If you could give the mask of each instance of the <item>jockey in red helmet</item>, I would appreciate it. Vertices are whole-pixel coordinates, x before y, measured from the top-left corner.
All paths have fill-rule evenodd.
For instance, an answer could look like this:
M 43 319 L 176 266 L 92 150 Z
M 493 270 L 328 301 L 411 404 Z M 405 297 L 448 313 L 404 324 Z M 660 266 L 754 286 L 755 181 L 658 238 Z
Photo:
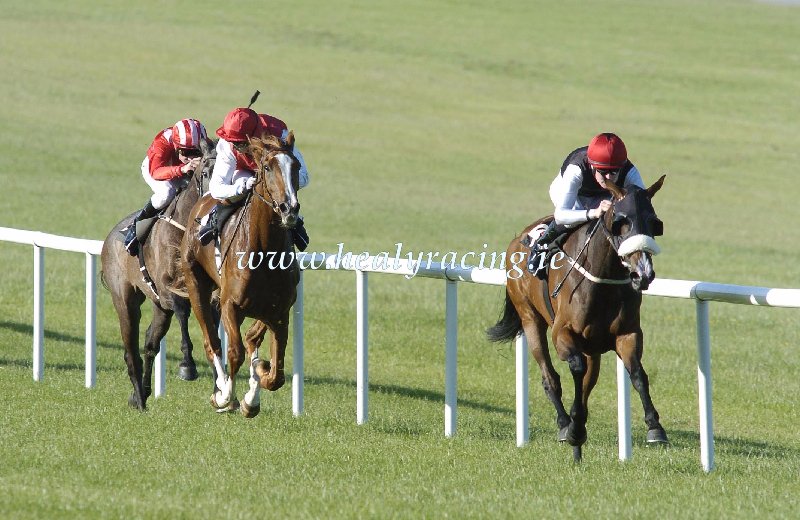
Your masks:
M 154 217 L 163 209 L 167 207 L 187 181 L 187 176 L 193 172 L 200 162 L 202 153 L 200 147 L 201 140 L 211 143 L 208 139 L 205 127 L 197 119 L 183 119 L 158 133 L 148 149 L 141 166 L 142 177 L 152 190 L 153 194 L 135 218 L 128 230 L 124 243 L 129 253 L 134 256 L 138 253 L 139 245 L 136 235 L 136 222 Z
M 623 188 L 634 184 L 645 189 L 642 178 L 638 170 L 628 158 L 624 141 L 614 133 L 602 133 L 595 136 L 588 145 L 577 149 L 568 154 L 550 187 L 549 193 L 554 206 L 554 219 L 532 246 L 533 253 L 544 250 L 553 239 L 570 229 L 586 221 L 599 218 L 611 207 L 610 195 L 605 182 L 610 181 Z M 529 269 L 534 270 L 531 264 L 538 255 L 532 254 Z
M 200 228 L 199 235 L 202 244 L 206 244 L 218 236 L 225 221 L 236 209 L 247 193 L 254 185 L 256 164 L 252 156 L 247 152 L 248 138 L 272 135 L 285 141 L 288 135 L 288 127 L 284 122 L 273 116 L 265 114 L 258 114 L 250 108 L 236 108 L 227 114 L 222 126 L 216 132 L 220 139 L 217 144 L 217 156 L 209 187 L 211 196 L 221 202 L 212 209 L 207 222 Z M 302 251 L 306 249 L 309 240 L 301 217 L 293 231 L 293 238 L 296 246 Z M 303 156 L 295 145 L 293 152 L 300 164 L 299 181 L 299 190 L 309 183 L 309 174 Z

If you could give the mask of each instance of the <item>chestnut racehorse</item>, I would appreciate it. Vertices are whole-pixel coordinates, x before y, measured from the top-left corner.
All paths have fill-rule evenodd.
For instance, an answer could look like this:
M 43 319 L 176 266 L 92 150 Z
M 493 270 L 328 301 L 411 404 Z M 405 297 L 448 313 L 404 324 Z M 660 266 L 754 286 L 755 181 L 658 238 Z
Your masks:
M 559 439 L 572 445 L 575 461 L 581 460 L 581 446 L 585 443 L 589 396 L 598 379 L 601 354 L 613 350 L 621 359 L 642 402 L 648 429 L 648 443 L 667 443 L 667 438 L 650 396 L 648 378 L 642 365 L 643 335 L 640 325 L 641 290 L 647 289 L 654 276 L 652 256 L 659 251 L 653 237 L 662 234 L 663 225 L 656 215 L 650 200 L 663 184 L 664 176 L 645 190 L 635 186 L 623 190 L 608 182 L 614 205 L 599 219 L 582 224 L 571 233 L 562 246 L 562 253 L 552 257 L 546 284 L 526 269 L 520 277 L 508 279 L 503 317 L 486 332 L 491 341 L 509 341 L 523 330 L 542 373 L 542 383 L 546 394 L 556 408 Z M 547 328 L 552 327 L 552 340 L 559 359 L 568 362 L 576 393 L 571 410 L 568 415 L 561 400 L 562 392 L 559 376 L 552 365 L 547 342 Z M 519 268 L 512 270 L 512 259 L 526 258 L 528 248 L 520 242 L 541 220 L 529 226 L 509 245 L 506 258 L 507 272 L 520 272 Z
M 299 207 L 296 192 L 299 182 L 299 163 L 293 153 L 294 135 L 290 132 L 285 142 L 275 137 L 250 139 L 249 150 L 256 163 L 256 183 L 244 204 L 227 221 L 218 240 L 203 246 L 198 239 L 198 218 L 207 215 L 217 201 L 207 195 L 198 202 L 192 212 L 182 246 L 183 270 L 191 304 L 203 334 L 206 355 L 214 370 L 214 389 L 211 396 L 211 405 L 219 411 L 231 411 L 239 407 L 235 387 L 236 375 L 245 358 L 240 328 L 246 316 L 256 319 L 245 335 L 250 368 L 249 388 L 241 404 L 241 410 L 245 417 L 254 417 L 260 412 L 260 387 L 275 391 L 284 384 L 284 357 L 288 336 L 289 312 L 296 299 L 296 287 L 299 281 L 299 268 L 295 259 L 290 230 L 297 224 Z M 220 342 L 213 324 L 210 301 L 211 293 L 218 287 L 222 322 L 228 337 L 228 374 L 222 366 Z M 269 363 L 258 358 L 258 350 L 268 329 L 272 332 Z
M 180 265 L 180 245 L 190 211 L 207 188 L 216 155 L 214 144 L 201 141 L 200 145 L 203 155 L 195 174 L 187 181 L 187 185 L 175 198 L 154 223 L 142 246 L 141 252 L 152 286 L 143 276 L 139 259 L 128 254 L 122 241 L 124 231 L 131 223 L 135 213 L 128 216 L 114 226 L 104 242 L 101 255 L 101 281 L 109 289 L 120 323 L 120 329 L 125 351 L 124 355 L 133 389 L 128 404 L 141 410 L 146 410 L 146 401 L 151 394 L 152 363 L 160 348 L 160 342 L 169 329 L 173 313 L 177 317 L 182 337 L 181 350 L 184 356 L 178 367 L 178 376 L 185 380 L 195 380 L 198 374 L 192 354 L 193 346 L 187 328 L 191 308 L 181 280 L 183 275 Z M 147 297 L 152 301 L 153 319 L 145 334 L 144 365 L 139 350 L 139 326 L 141 318 L 141 306 Z

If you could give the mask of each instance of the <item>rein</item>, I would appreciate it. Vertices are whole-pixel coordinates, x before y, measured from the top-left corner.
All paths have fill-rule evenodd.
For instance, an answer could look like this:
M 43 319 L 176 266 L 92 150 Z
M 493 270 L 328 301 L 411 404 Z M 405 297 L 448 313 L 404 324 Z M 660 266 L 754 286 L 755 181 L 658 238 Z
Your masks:
M 608 229 L 601 216 L 587 235 L 585 242 L 574 258 L 564 252 L 570 267 L 563 279 L 557 285 L 551 295 L 552 298 L 556 298 L 569 275 L 574 268 L 577 271 L 587 279 L 597 284 L 620 285 L 626 285 L 631 283 L 630 278 L 624 279 L 608 279 L 598 277 L 592 274 L 581 265 L 578 260 L 588 246 L 593 236 L 600 227 L 602 227 L 605 237 L 609 242 L 616 255 L 618 255 L 618 248 L 614 243 Z

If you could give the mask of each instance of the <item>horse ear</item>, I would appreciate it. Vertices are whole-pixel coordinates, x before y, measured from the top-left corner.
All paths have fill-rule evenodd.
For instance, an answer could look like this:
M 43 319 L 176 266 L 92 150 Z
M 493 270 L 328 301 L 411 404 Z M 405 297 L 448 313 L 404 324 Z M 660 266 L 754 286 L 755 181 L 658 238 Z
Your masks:
M 293 148 L 295 140 L 294 136 L 293 131 L 290 130 L 287 136 L 285 141 L 287 145 L 291 148 Z
M 652 185 L 646 190 L 648 192 L 648 196 L 651 198 L 660 190 L 662 186 L 666 176 L 666 174 L 664 174 Z
M 625 194 L 624 190 L 620 188 L 612 181 L 606 180 L 605 184 L 607 189 L 611 192 L 615 200 L 620 200 L 624 198 Z

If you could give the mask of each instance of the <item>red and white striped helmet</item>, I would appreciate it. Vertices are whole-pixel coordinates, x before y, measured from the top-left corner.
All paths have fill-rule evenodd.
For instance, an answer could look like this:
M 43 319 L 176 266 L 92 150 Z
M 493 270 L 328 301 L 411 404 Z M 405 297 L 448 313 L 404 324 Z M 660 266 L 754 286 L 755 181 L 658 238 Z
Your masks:
M 200 141 L 207 138 L 206 128 L 196 119 L 182 119 L 173 126 L 171 139 L 172 143 L 176 148 L 191 149 L 200 149 Z

